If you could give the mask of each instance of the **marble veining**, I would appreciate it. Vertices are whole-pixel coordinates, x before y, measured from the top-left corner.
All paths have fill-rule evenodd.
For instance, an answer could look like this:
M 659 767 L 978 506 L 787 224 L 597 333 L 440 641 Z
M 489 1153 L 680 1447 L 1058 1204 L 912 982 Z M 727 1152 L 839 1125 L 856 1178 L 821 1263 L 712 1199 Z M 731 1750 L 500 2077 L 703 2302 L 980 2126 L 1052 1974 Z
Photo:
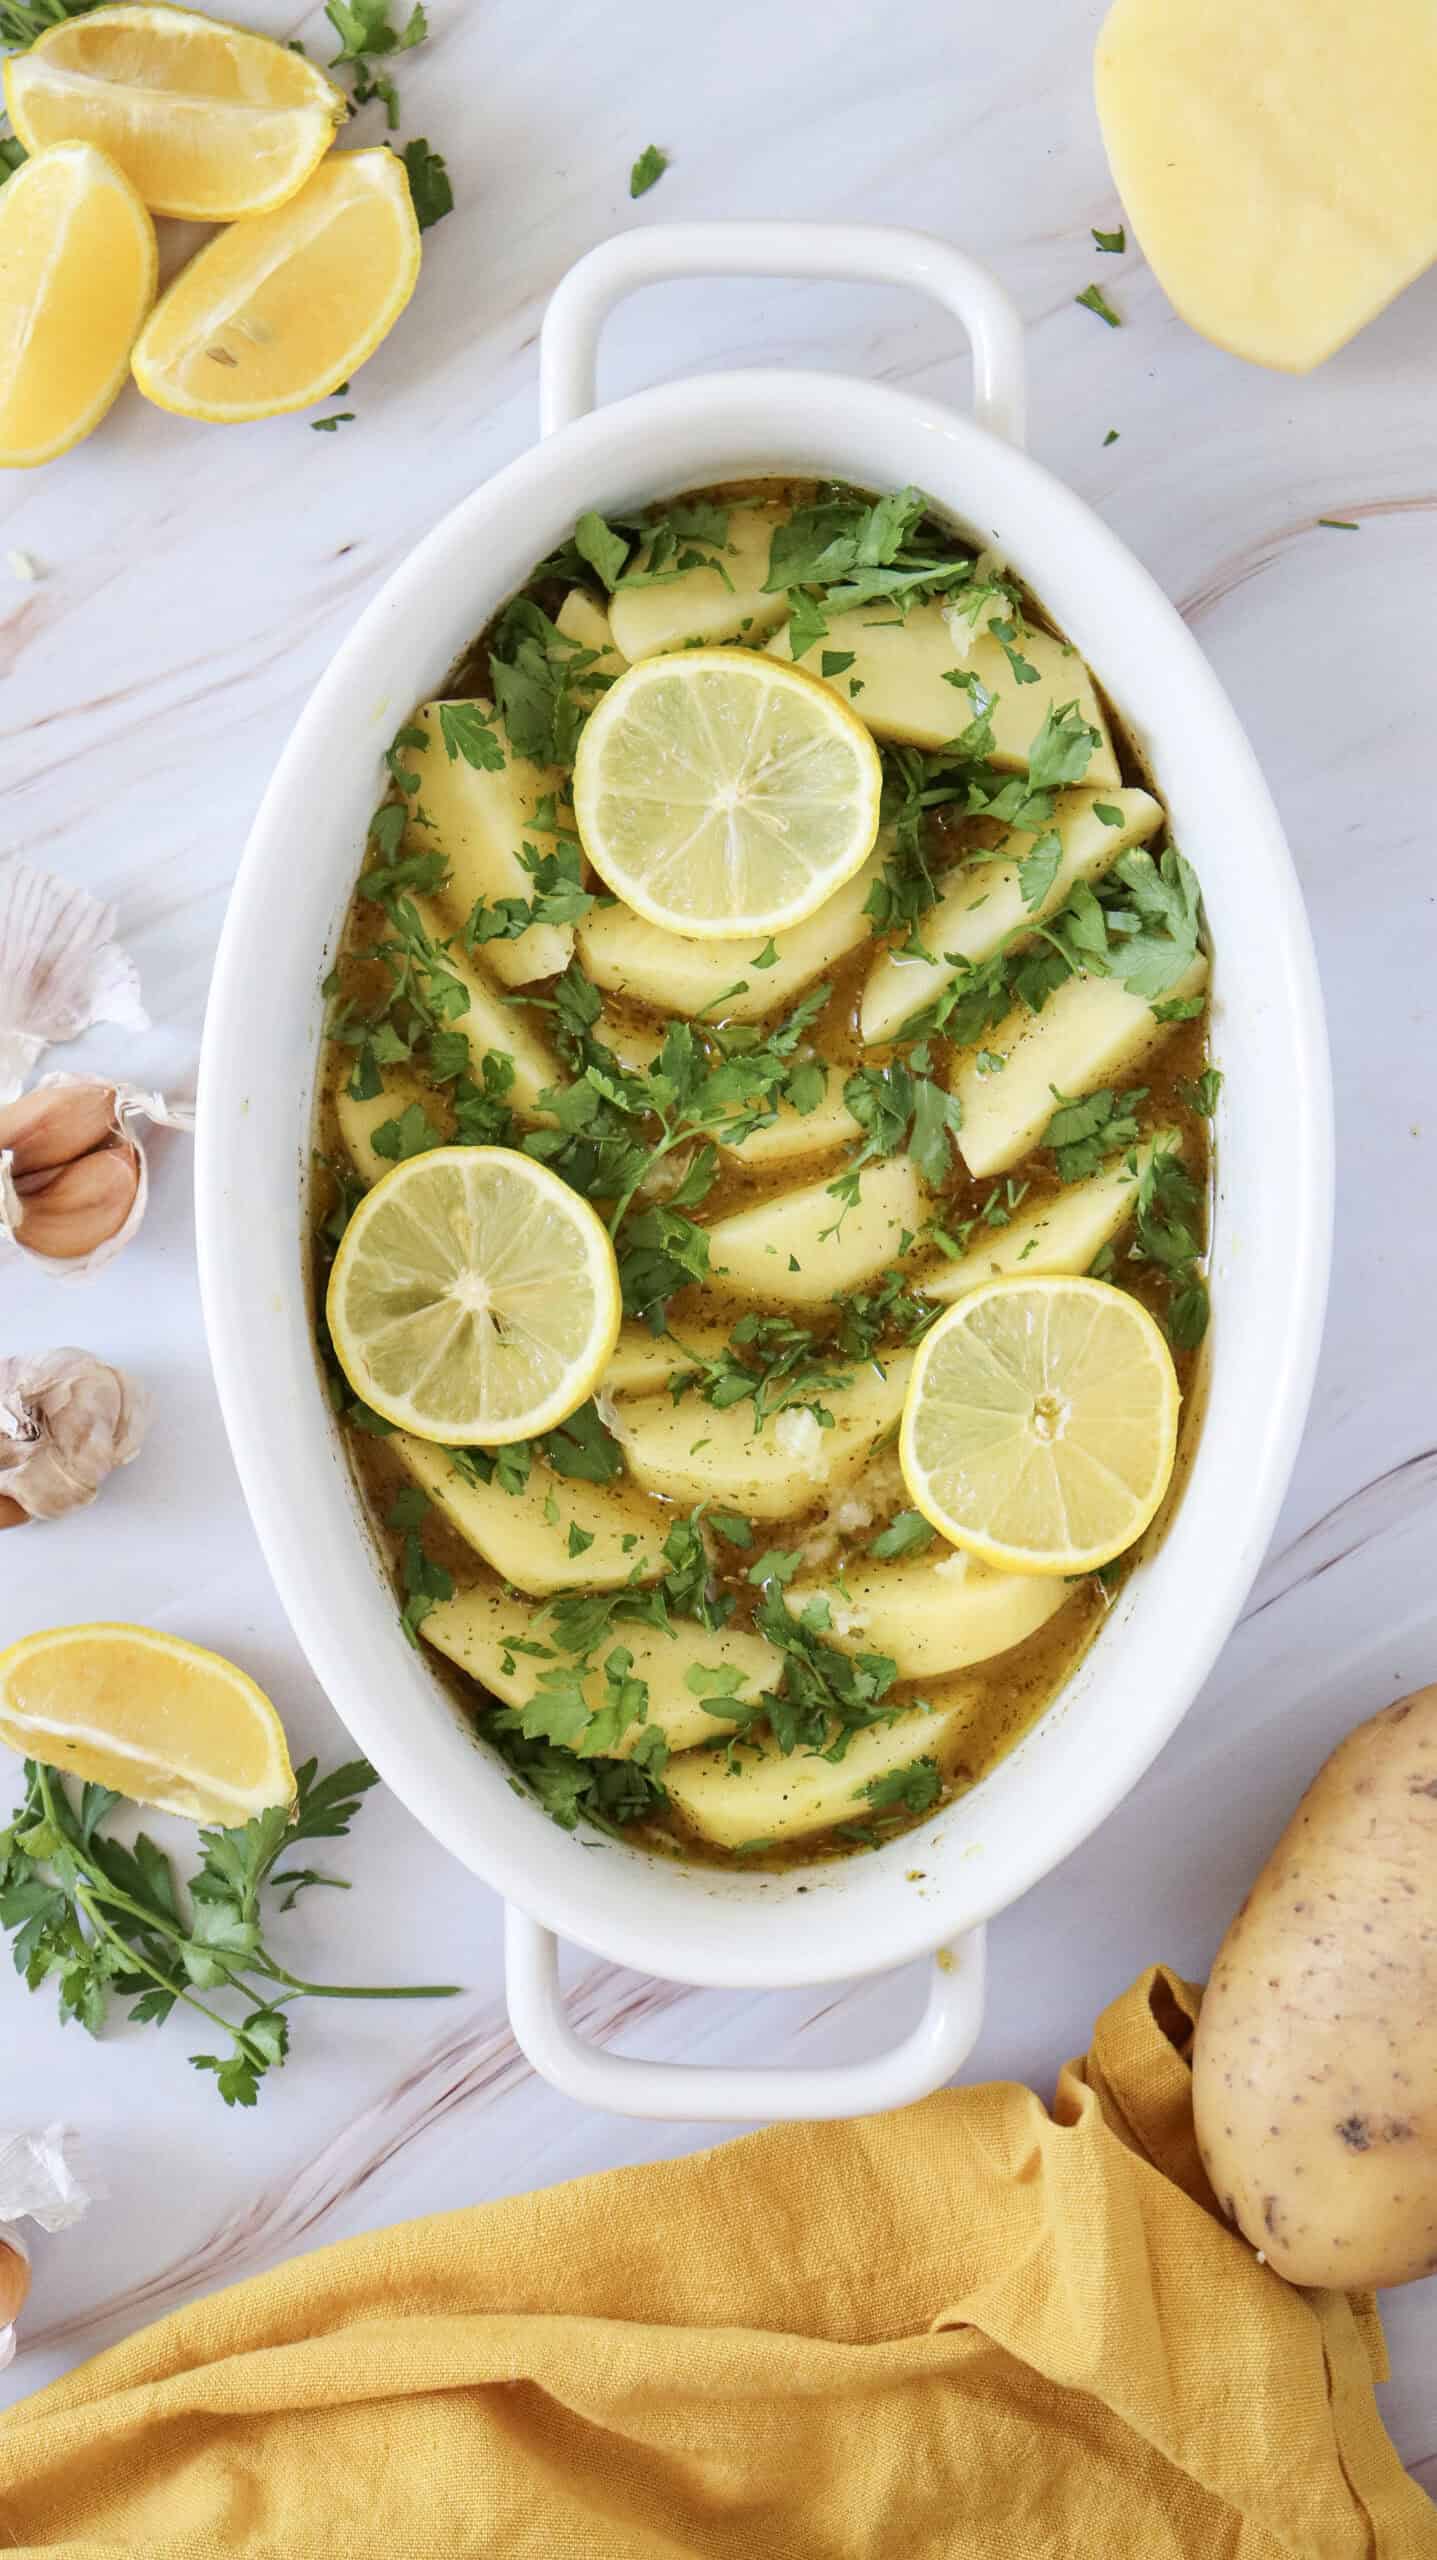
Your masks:
M 355 382 L 354 425 L 316 437 L 302 418 L 221 431 L 163 417 L 128 394 L 100 436 L 60 464 L 0 487 L 0 840 L 117 901 L 155 1027 L 140 1039 L 97 1033 L 64 1057 L 179 1094 L 191 1089 L 210 962 L 247 822 L 296 712 L 360 606 L 430 523 L 534 434 L 534 341 L 545 297 L 575 255 L 626 223 L 747 213 L 906 221 L 941 232 L 992 264 L 1028 321 L 1034 451 L 1112 522 L 1194 624 L 1243 715 L 1286 819 L 1319 943 L 1337 1071 L 1340 1193 L 1329 1328 L 1311 1419 L 1277 1537 L 1241 1624 L 1187 1720 L 1134 1796 L 993 1932 L 991 2012 L 973 2068 L 1050 2084 L 1104 2002 L 1154 1956 L 1201 1975 L 1231 1910 L 1321 1755 L 1354 1719 L 1437 1672 L 1437 1466 L 1430 1272 L 1437 1243 L 1430 746 L 1437 509 L 1431 479 L 1437 274 L 1422 280 L 1320 374 L 1301 382 L 1240 366 L 1185 331 L 1135 254 L 1100 256 L 1089 233 L 1118 219 L 1089 99 L 1096 0 L 1045 0 L 1002 14 L 920 0 L 901 31 L 878 0 L 734 0 L 717 15 L 646 0 L 537 12 L 523 0 L 431 0 L 432 40 L 399 64 L 405 126 L 448 154 L 459 210 L 428 238 L 423 281 L 405 322 Z M 7 2401 L 192 2294 L 361 2228 L 698 2146 L 712 2130 L 591 2117 L 534 2080 L 507 2035 L 495 1902 L 388 1799 L 372 1800 L 333 1861 L 356 1885 L 288 1922 L 297 1968 L 464 1981 L 449 2008 L 315 2010 L 254 2115 L 227 2115 L 187 2063 L 184 2029 L 116 2031 L 101 2050 L 0 1976 L 5 2115 L 68 2117 L 108 2192 L 85 2232 L 40 2243 L 24 2351 L 0 2383 Z M 209 1382 L 194 1279 L 186 1140 L 156 1138 L 150 1220 L 128 1255 L 83 1288 L 4 1269 L 5 1349 L 81 1340 L 145 1377 L 156 1413 L 143 1458 L 65 1528 L 0 1541 L 4 1635 L 74 1616 L 140 1617 L 233 1651 L 275 1695 L 299 1749 L 336 1757 L 345 1739 L 283 1623 L 240 1502 Z M 605 395 L 704 366 L 811 363 L 965 399 L 968 369 L 941 312 L 880 288 L 728 282 L 654 289 L 616 315 L 602 354 Z M 573 1996 L 585 2032 L 691 2060 L 837 2059 L 891 2036 L 914 1981 L 749 1998 L 651 1983 L 576 1957 Z M 1404 2457 L 1437 2495 L 1437 2281 L 1387 2298 L 1394 2375 L 1383 2404 Z M 246 17 L 325 56 L 321 11 L 255 0 Z M 673 155 L 659 188 L 631 206 L 627 170 L 651 139 Z M 1124 319 L 1114 332 L 1072 299 L 1097 276 Z M 11 548 L 39 564 L 35 585 L 6 570 Z

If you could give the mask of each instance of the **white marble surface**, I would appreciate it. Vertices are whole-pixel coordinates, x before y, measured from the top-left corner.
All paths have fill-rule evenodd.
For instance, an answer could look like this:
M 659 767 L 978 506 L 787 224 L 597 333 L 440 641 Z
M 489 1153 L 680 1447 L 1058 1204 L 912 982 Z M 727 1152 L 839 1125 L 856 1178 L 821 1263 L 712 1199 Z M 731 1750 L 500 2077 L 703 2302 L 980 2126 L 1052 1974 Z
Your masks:
M 1220 1667 L 1154 1771 L 1100 1834 L 993 1930 L 991 2013 L 974 2069 L 1047 2086 L 1099 2007 L 1154 1956 L 1200 1975 L 1234 1902 L 1321 1754 L 1349 1722 L 1437 1671 L 1437 1455 L 1431 1325 L 1437 1077 L 1428 999 L 1437 960 L 1431 833 L 1436 273 L 1310 381 L 1251 371 L 1187 334 L 1136 256 L 1097 257 L 1088 229 L 1117 219 L 1088 93 L 1095 0 L 1039 0 L 1006 12 L 921 0 L 900 26 L 879 0 L 733 0 L 719 13 L 650 0 L 535 10 L 528 0 L 432 0 L 433 39 L 399 64 L 406 125 L 448 152 L 460 209 L 431 236 L 414 306 L 354 387 L 355 424 L 316 438 L 302 419 L 221 431 L 169 420 L 128 394 L 102 434 L 63 462 L 0 489 L 0 838 L 118 902 L 156 1028 L 133 1044 L 99 1033 L 69 1056 L 184 1091 L 192 1078 L 211 957 L 248 820 L 295 712 L 359 606 L 432 519 L 534 435 L 534 340 L 545 296 L 575 255 L 620 225 L 681 216 L 839 214 L 929 226 L 991 262 L 1029 326 L 1034 450 L 1101 510 L 1183 607 L 1237 700 L 1284 811 L 1318 936 L 1336 1059 L 1341 1177 L 1331 1321 L 1312 1418 L 1272 1556 Z M 656 2128 L 586 2115 L 528 2073 L 503 2025 L 495 1903 L 388 1798 L 372 1800 L 342 1858 L 353 1896 L 312 1898 L 291 1924 L 301 1963 L 464 1980 L 448 2007 L 313 2010 L 256 2114 L 227 2114 L 186 2062 L 184 2029 L 117 2031 L 99 2049 L 0 1976 L 4 2116 L 70 2119 L 110 2194 L 83 2232 L 41 2243 L 27 2342 L 0 2391 L 18 2397 L 157 2311 L 305 2246 L 388 2221 L 706 2142 L 705 2127 Z M 282 1621 L 241 1504 L 209 1382 L 194 1279 L 185 1141 L 161 1142 L 151 1221 L 128 1256 L 87 1287 L 3 1275 L 5 1349 L 81 1340 L 144 1376 L 156 1401 L 148 1449 L 90 1513 L 0 1545 L 4 1634 L 92 1615 L 147 1619 L 233 1652 L 271 1689 L 300 1748 L 334 1756 L 345 1739 Z M 603 359 L 607 388 L 787 357 L 965 398 L 952 327 L 930 307 L 878 290 L 738 284 L 652 291 L 617 320 Z M 582 2007 L 662 2056 L 768 2058 L 856 2053 L 891 2030 L 895 1995 L 883 1985 L 754 1999 L 653 1987 L 585 1963 Z M 1388 2418 L 1405 2456 L 1437 2491 L 1437 2280 L 1390 2298 Z M 672 170 L 638 207 L 626 195 L 630 161 L 652 139 L 672 152 Z M 245 13 L 324 52 L 320 16 L 258 0 Z M 1114 333 L 1071 298 L 1096 274 L 1125 317 Z M 27 587 L 2 567 L 8 545 L 31 553 L 45 574 Z

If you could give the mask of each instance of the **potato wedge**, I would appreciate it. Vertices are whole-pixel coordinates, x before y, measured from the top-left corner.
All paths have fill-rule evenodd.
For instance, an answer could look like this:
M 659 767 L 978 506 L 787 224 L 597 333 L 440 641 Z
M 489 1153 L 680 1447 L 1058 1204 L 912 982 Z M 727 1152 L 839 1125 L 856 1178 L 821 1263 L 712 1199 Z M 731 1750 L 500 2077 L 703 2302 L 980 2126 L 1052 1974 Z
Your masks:
M 861 1036 L 869 1045 L 893 1040 L 911 1016 L 941 995 L 958 972 L 955 962 L 981 963 L 1012 937 L 1045 921 L 1061 907 L 1079 882 L 1097 881 L 1124 850 L 1153 836 L 1164 821 L 1160 804 L 1145 792 L 1114 787 L 1108 795 L 1086 789 L 1057 794 L 1053 823 L 1061 844 L 1059 865 L 1047 892 L 1033 908 L 1024 900 L 1020 865 L 1035 843 L 1033 836 L 1010 837 L 987 858 L 963 863 L 945 894 L 922 919 L 921 941 L 936 957 L 929 962 L 886 948 L 876 957 L 865 982 L 861 1011 Z M 1116 827 L 1095 816 L 1095 804 L 1121 812 L 1122 824 Z
M 949 1304 L 988 1279 L 1019 1270 L 1028 1273 L 1086 1273 L 1101 1250 L 1126 1224 L 1136 1203 L 1139 1176 L 1158 1149 L 1181 1149 L 1177 1131 L 1165 1128 L 1114 1157 L 1094 1175 L 1016 1209 L 1005 1225 L 979 1225 L 969 1251 L 955 1260 L 937 1262 L 914 1273 L 912 1286 L 920 1294 Z
M 725 1848 L 787 1842 L 828 1829 L 837 1823 L 863 1819 L 872 1809 L 866 1788 L 920 1761 L 933 1760 L 946 1772 L 981 1694 L 976 1685 L 954 1683 L 941 1703 L 907 1712 L 888 1726 L 872 1726 L 855 1733 L 839 1763 L 810 1752 L 781 1753 L 769 1734 L 737 1751 L 733 1767 L 724 1749 L 690 1751 L 666 1769 L 665 1782 L 672 1803 L 700 1837 Z
M 449 1449 L 397 1432 L 389 1443 L 413 1481 L 428 1495 L 458 1534 L 509 1583 L 534 1596 L 582 1588 L 609 1589 L 657 1578 L 665 1568 L 661 1548 L 671 1522 L 627 1482 L 599 1485 L 560 1476 L 541 1463 L 532 1465 L 527 1484 L 517 1493 L 506 1492 L 497 1481 L 483 1485 L 460 1472 Z M 570 1550 L 571 1525 L 589 1542 L 577 1556 Z
M 791 1583 L 784 1591 L 785 1604 L 796 1617 L 817 1594 L 826 1597 L 831 1617 L 826 1639 L 845 1652 L 876 1652 L 895 1661 L 898 1680 L 931 1680 L 991 1658 L 1022 1642 L 1074 1598 L 1071 1588 L 1060 1579 L 998 1572 L 938 1543 L 931 1550 L 911 1558 L 846 1564 L 840 1586 L 820 1576 Z
M 1075 702 L 1100 739 L 1082 779 L 1087 787 L 1117 785 L 1121 776 L 1101 706 L 1084 661 L 1050 634 L 1032 626 L 1020 645 L 1023 657 L 1038 670 L 1038 683 L 1017 683 L 999 643 L 984 630 L 969 642 L 965 628 L 957 646 L 941 601 L 915 604 L 901 622 L 877 604 L 830 616 L 827 639 L 804 654 L 798 663 L 821 680 L 821 652 L 853 653 L 853 664 L 828 681 L 877 737 L 936 751 L 955 737 L 973 717 L 969 694 L 945 680 L 954 669 L 974 676 L 992 698 L 993 762 L 1004 769 L 1027 770 L 1031 745 L 1049 709 Z M 767 644 L 773 655 L 792 657 L 787 624 Z
M 445 952 L 445 966 L 466 988 L 469 1006 L 451 1025 L 468 1035 L 476 1066 L 489 1051 L 511 1058 L 515 1078 L 506 1098 L 517 1116 L 532 1122 L 544 1116 L 537 1108 L 539 1094 L 563 1081 L 556 1058 L 533 1024 L 534 1016 L 517 1000 L 505 1000 L 480 961 L 467 959 L 462 949 L 452 944 Z M 455 928 L 432 898 L 417 895 L 412 900 L 426 929 L 435 940 L 443 943 Z
M 616 1425 L 631 1476 L 647 1490 L 686 1506 L 703 1501 L 735 1509 L 756 1520 L 779 1520 L 802 1513 L 855 1480 L 867 1467 L 878 1443 L 898 1425 L 913 1355 L 905 1353 L 889 1361 L 883 1373 L 871 1364 L 856 1372 L 850 1385 L 825 1392 L 824 1405 L 835 1416 L 832 1428 L 823 1428 L 812 1413 L 796 1408 L 772 1416 L 756 1434 L 750 1402 L 716 1411 L 691 1394 L 676 1405 L 668 1395 L 618 1400 Z
M 505 741 L 506 761 L 501 771 L 480 770 L 449 750 L 442 735 L 441 712 L 448 706 L 436 700 L 420 707 L 413 720 L 429 742 L 417 766 L 422 781 L 417 804 L 433 824 L 410 823 L 405 846 L 409 853 L 442 851 L 449 864 L 449 877 L 435 899 L 452 932 L 462 926 L 479 898 L 492 905 L 504 898 L 530 899 L 535 884 L 519 858 L 525 842 L 543 854 L 554 850 L 554 834 L 538 827 L 535 812 L 542 798 L 563 802 L 567 777 L 557 768 L 539 767 L 515 757 Z M 573 926 L 533 925 L 514 940 L 493 939 L 482 946 L 485 966 L 502 985 L 522 985 L 564 970 L 573 951 Z M 502 721 L 487 702 L 476 706 L 504 740 Z
M 865 865 L 812 917 L 775 936 L 778 960 L 762 970 L 753 965 L 766 947 L 761 936 L 693 942 L 655 926 L 619 902 L 593 909 L 576 930 L 584 970 L 597 986 L 675 1015 L 748 1023 L 790 1006 L 799 993 L 865 940 L 872 927 L 864 906 L 892 843 L 883 833 Z
M 1077 1098 L 1135 1070 L 1172 1028 L 1156 1018 L 1148 1001 L 1129 992 L 1117 979 L 1082 975 L 1069 979 L 1051 995 L 1038 1015 L 1018 1007 L 985 1040 L 981 1050 L 960 1052 L 949 1075 L 950 1087 L 962 1105 L 963 1123 L 956 1143 L 971 1173 L 979 1178 L 1008 1170 L 1038 1143 L 1056 1107 L 1054 1093 Z M 1195 995 L 1205 983 L 1209 964 L 1201 954 L 1167 992 L 1166 1000 Z M 982 1071 L 979 1058 L 1002 1057 L 1002 1070 Z
M 612 628 L 608 612 L 582 588 L 575 588 L 569 593 L 555 618 L 556 627 L 563 636 L 596 653 L 596 664 L 587 674 L 613 679 L 623 672 L 628 662 L 613 645 Z
M 629 1321 L 622 1325 L 618 1342 L 604 1375 L 603 1387 L 606 1394 L 650 1394 L 663 1387 L 676 1372 L 693 1366 L 696 1359 L 715 1358 L 728 1342 L 728 1329 L 715 1323 L 683 1322 L 676 1333 L 653 1335 L 645 1325 Z
M 603 1657 L 620 1644 L 633 1656 L 631 1675 L 647 1684 L 647 1717 L 603 1745 L 604 1757 L 630 1757 L 646 1731 L 659 1726 L 674 1753 L 687 1751 L 733 1729 L 733 1717 L 712 1712 L 688 1684 L 687 1674 L 696 1664 L 712 1671 L 734 1667 L 743 1675 L 737 1696 L 749 1702 L 777 1683 L 784 1657 L 762 1637 L 739 1629 L 708 1630 L 680 1619 L 670 1633 L 632 1622 L 618 1627 L 581 1673 L 584 1697 L 597 1712 L 606 1698 Z M 507 1596 L 495 1583 L 478 1583 L 434 1607 L 421 1624 L 421 1636 L 508 1706 L 523 1706 L 537 1694 L 544 1671 L 573 1663 L 573 1657 L 554 1649 L 546 1613 Z M 519 1642 L 551 1646 L 545 1656 L 511 1650 Z M 582 1740 L 569 1745 L 583 1754 Z
M 752 1171 L 768 1170 L 860 1142 L 862 1130 L 842 1098 L 843 1074 L 830 1070 L 825 1096 L 811 1112 L 801 1114 L 788 1104 L 781 1104 L 774 1119 L 737 1141 L 720 1143 L 724 1156 Z
M 863 1167 L 857 1203 L 845 1208 L 822 1177 L 774 1195 L 755 1206 L 716 1220 L 709 1228 L 711 1274 L 716 1284 L 757 1300 L 784 1305 L 822 1305 L 892 1268 L 910 1251 L 927 1214 L 929 1194 L 911 1158 L 902 1154 Z
M 723 567 L 694 567 L 676 576 L 666 575 L 650 586 L 621 584 L 610 601 L 609 618 L 613 643 L 627 661 L 642 659 L 696 642 L 712 645 L 737 639 L 752 640 L 772 629 L 789 612 L 786 595 L 764 593 L 773 531 L 786 512 L 777 502 L 763 501 L 730 508 L 725 546 L 714 554 Z M 648 553 L 643 550 L 633 566 L 641 575 L 647 567 Z
M 437 1140 L 448 1139 L 452 1117 L 442 1096 L 411 1069 L 392 1065 L 384 1071 L 381 1093 L 357 1102 L 349 1092 L 347 1072 L 335 1090 L 335 1108 L 341 1139 L 354 1170 L 366 1184 L 374 1184 L 397 1160 L 379 1153 L 373 1143 L 375 1130 L 416 1104 L 436 1132 Z

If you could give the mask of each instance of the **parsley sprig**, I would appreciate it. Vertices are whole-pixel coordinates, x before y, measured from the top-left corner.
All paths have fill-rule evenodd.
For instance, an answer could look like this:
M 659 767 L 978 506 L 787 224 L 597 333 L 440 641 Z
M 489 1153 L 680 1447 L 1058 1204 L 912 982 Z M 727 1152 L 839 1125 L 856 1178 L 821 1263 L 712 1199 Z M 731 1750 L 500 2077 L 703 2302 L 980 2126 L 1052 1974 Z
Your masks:
M 14 1966 L 32 1991 L 53 1978 L 63 2019 L 77 2019 L 92 2035 L 101 2032 L 115 1999 L 130 1999 L 130 2022 L 161 2024 L 178 2005 L 198 2012 L 227 2040 L 225 2051 L 192 2054 L 192 2067 L 214 2074 L 225 2104 L 253 2106 L 266 2072 L 286 2061 L 289 2049 L 288 2011 L 300 1998 L 397 1999 L 453 1996 L 457 1985 L 375 1986 L 316 1983 L 297 1977 L 278 1961 L 267 1943 L 263 1895 L 280 1893 L 279 1911 L 289 1911 L 300 1893 L 316 1884 L 347 1890 L 345 1880 L 306 1866 L 281 1866 L 302 1841 L 343 1836 L 377 1774 L 363 1759 L 345 1763 L 321 1779 L 313 1759 L 296 1771 L 296 1804 L 267 1810 L 240 1827 L 200 1831 L 201 1864 L 182 1889 L 168 1856 L 143 1832 L 129 1849 L 103 1828 L 120 1797 L 108 1788 L 86 1783 L 75 1799 L 61 1774 L 27 1760 L 25 1798 L 10 1826 L 0 1834 L 0 1926 L 14 1932 Z M 241 2002 L 238 2018 L 213 2005 L 220 1997 Z

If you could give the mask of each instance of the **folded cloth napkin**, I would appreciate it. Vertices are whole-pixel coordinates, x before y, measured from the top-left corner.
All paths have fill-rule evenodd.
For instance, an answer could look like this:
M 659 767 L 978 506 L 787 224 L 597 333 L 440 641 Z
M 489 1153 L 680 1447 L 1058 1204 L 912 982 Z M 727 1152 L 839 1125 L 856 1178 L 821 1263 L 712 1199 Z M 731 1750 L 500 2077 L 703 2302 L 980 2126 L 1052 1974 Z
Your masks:
M 1373 2404 L 1384 2352 L 1371 2299 L 1289 2289 L 1218 2216 L 1195 2149 L 1186 2058 L 1198 1994 L 1157 1968 L 1103 2014 L 1088 2058 L 1062 2071 L 1053 2112 L 1014 2084 L 960 2088 L 888 2118 L 765 2132 L 708 2153 L 390 2229 L 327 2249 L 187 2308 L 103 2355 L 18 2409 L 0 2432 L 0 2546 L 100 2560 L 142 2552 L 173 2560 L 438 2560 L 491 2553 L 505 2560 L 988 2560 L 1400 2560 L 1437 2554 L 1437 2513 L 1401 2468 Z

